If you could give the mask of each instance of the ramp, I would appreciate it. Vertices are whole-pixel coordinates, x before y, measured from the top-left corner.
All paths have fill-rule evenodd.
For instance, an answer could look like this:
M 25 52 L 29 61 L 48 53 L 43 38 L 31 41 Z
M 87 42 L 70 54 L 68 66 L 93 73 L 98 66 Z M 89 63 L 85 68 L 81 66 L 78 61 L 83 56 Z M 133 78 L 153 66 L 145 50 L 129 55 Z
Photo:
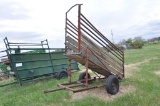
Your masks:
M 68 18 L 66 12 L 66 18 L 65 37 L 65 55 L 69 57 L 72 60 L 74 60 L 82 64 L 83 65 L 85 65 L 86 59 L 86 49 L 88 49 L 88 68 L 95 72 L 104 76 L 107 77 L 110 75 L 115 75 L 122 79 L 124 76 L 124 53 L 103 35 L 97 28 L 92 25 L 90 21 L 80 12 L 82 11 L 78 11 L 78 27 L 75 26 Z
M 45 90 L 44 93 L 55 92 L 55 91 L 64 90 L 69 90 L 75 92 L 73 93 L 80 92 L 86 90 L 102 87 L 105 87 L 106 90 L 109 94 L 114 95 L 119 91 L 119 79 L 125 78 L 124 77 L 124 55 L 123 51 L 120 50 L 111 42 L 99 31 L 87 20 L 81 12 L 81 5 L 83 4 L 75 4 L 66 12 L 65 35 L 65 55 L 69 57 L 68 74 L 69 81 L 68 83 L 58 84 L 59 88 L 49 90 Z M 86 71 L 81 73 L 79 77 L 78 81 L 70 81 L 72 80 L 71 67 L 71 60 L 74 60 L 78 62 L 86 67 Z M 67 17 L 69 11 L 74 7 L 75 7 L 78 6 L 78 27 L 77 27 L 69 20 L 68 15 Z M 103 82 L 103 81 L 107 83 L 103 84 L 89 84 L 90 81 L 95 81 L 95 80 Z M 92 70 L 96 75 L 98 77 L 91 77 L 89 73 L 88 72 L 88 68 Z

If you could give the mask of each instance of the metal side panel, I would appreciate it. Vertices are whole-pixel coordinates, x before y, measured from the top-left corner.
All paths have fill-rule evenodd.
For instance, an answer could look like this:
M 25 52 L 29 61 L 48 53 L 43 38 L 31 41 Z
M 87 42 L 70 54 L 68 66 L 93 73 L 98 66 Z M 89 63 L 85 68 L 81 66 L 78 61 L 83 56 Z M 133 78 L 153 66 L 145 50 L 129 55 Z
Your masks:
M 30 78 L 34 77 L 41 76 L 48 74 L 55 74 L 59 71 L 63 70 L 67 70 L 69 61 L 67 60 L 69 60 L 67 56 L 64 56 L 64 52 L 54 52 L 50 54 L 49 53 L 45 53 L 29 54 L 12 54 L 11 57 L 13 61 L 12 60 L 14 66 L 16 70 L 13 70 L 16 72 L 17 70 L 20 79 Z M 78 63 L 76 61 L 72 61 L 72 69 L 78 70 Z M 50 60 L 50 56 L 51 54 L 51 58 Z
M 53 73 L 53 69 L 54 68 L 50 67 L 45 68 L 47 67 L 41 67 L 43 68 L 30 69 L 26 69 L 18 71 L 18 72 L 20 79 L 32 78 L 44 75 L 51 74 Z

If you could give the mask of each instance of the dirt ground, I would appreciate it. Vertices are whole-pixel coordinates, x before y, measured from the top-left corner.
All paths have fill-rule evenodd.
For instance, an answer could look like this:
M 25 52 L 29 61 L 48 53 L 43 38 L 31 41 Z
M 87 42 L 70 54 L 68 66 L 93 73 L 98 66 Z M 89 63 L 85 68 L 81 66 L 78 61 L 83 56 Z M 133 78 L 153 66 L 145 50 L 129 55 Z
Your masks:
M 131 64 L 125 65 L 125 78 L 129 78 L 133 73 L 133 72 L 139 68 L 137 67 L 141 65 L 141 64 L 149 62 L 151 60 L 156 59 L 154 58 L 150 59 L 147 59 L 141 62 L 138 62 L 134 64 Z
M 8 77 L 3 74 L 0 74 L 0 81 L 3 81 L 8 79 Z
M 160 76 L 160 70 L 158 71 L 156 71 L 155 74 Z
M 115 95 L 111 95 L 107 93 L 104 87 L 100 88 L 96 88 L 91 90 L 81 92 L 75 93 L 72 94 L 72 100 L 81 99 L 87 96 L 97 97 L 98 98 L 106 101 L 106 100 L 110 101 L 108 100 L 112 100 L 116 98 L 124 95 L 131 92 L 135 91 L 135 88 L 133 86 L 129 85 L 127 86 L 120 86 L 119 92 Z

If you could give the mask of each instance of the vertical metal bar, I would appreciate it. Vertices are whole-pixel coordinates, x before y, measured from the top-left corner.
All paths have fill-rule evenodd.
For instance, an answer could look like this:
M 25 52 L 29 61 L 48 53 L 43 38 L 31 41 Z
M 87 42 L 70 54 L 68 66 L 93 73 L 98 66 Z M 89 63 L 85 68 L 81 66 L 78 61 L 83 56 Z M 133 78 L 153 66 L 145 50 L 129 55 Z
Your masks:
M 11 51 L 9 43 L 7 37 L 5 37 L 4 42 L 6 47 L 6 51 L 8 58 L 10 62 L 10 64 L 11 70 L 15 72 L 16 74 L 16 78 L 20 85 L 21 87 L 22 85 L 22 83 L 17 69 L 15 66 L 15 65 L 11 57 Z
M 86 63 L 85 65 L 86 69 L 86 85 L 88 88 L 88 47 L 86 47 Z
M 71 59 L 69 59 L 69 62 L 68 71 L 69 83 L 71 83 L 71 79 L 72 75 L 71 70 Z
M 81 19 L 81 5 L 78 5 L 78 52 L 82 51 L 81 50 L 81 23 L 80 25 Z
M 49 55 L 52 66 L 53 70 L 53 74 L 54 72 L 54 65 L 52 61 L 52 58 L 49 46 L 47 38 L 46 40 L 47 46 L 49 51 Z
M 66 43 L 67 31 L 67 12 L 66 12 L 65 25 L 65 55 L 67 52 L 67 48 Z
M 41 45 L 43 49 L 44 48 L 43 43 L 43 41 L 41 41 Z
M 122 56 L 123 54 L 123 77 L 125 77 L 124 70 L 124 50 Z

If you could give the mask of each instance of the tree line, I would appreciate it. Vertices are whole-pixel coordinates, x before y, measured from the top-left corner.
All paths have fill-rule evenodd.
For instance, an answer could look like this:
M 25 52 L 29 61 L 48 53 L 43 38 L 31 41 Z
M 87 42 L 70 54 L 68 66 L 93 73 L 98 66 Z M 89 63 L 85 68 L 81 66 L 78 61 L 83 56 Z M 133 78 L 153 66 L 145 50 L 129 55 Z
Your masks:
M 146 43 L 151 43 L 160 42 L 160 37 L 156 37 L 146 40 L 140 36 L 134 38 L 132 38 L 134 39 L 130 38 L 126 40 L 124 39 L 117 44 L 122 45 L 126 45 L 128 49 L 129 48 L 137 48 L 141 49 L 144 45 Z

